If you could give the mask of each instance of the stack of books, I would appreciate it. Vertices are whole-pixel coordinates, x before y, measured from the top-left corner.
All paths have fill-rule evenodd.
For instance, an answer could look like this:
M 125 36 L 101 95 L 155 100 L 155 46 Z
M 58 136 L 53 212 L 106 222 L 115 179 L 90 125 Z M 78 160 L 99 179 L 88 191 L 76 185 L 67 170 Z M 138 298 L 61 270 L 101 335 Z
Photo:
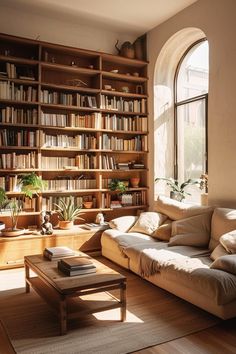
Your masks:
M 45 257 L 51 260 L 56 260 L 60 259 L 64 257 L 69 257 L 75 255 L 75 252 L 71 249 L 67 247 L 63 246 L 61 247 L 46 247 L 43 254 L 44 254 Z
M 65 274 L 69 276 L 74 276 L 88 274 L 97 272 L 96 271 L 96 267 L 90 259 L 86 257 L 68 257 L 70 258 L 61 259 L 58 263 L 58 269 Z

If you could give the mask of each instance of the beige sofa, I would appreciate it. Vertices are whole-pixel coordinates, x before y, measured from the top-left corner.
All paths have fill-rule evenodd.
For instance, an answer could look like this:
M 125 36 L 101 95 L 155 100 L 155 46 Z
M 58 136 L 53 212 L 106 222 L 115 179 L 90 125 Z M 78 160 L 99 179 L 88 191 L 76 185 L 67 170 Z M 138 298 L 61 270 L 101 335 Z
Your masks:
M 139 218 L 132 216 L 121 217 L 110 222 L 111 228 L 104 232 L 101 239 L 103 256 L 128 269 L 158 286 L 223 319 L 231 318 L 236 316 L 236 231 L 236 210 L 230 209 L 193 206 L 175 201 L 165 197 L 159 197 L 154 212 L 142 213 Z

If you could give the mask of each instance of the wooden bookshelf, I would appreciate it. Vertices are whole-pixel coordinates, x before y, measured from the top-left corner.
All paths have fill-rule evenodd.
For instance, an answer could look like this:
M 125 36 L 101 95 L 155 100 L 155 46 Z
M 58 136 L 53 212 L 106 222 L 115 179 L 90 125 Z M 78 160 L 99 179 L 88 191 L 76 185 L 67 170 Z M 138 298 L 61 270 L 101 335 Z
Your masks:
M 0 34 L 0 140 L 1 144 L 0 171 L 0 186 L 4 188 L 9 185 L 9 178 L 33 171 L 49 182 L 50 187 L 39 196 L 34 211 L 22 213 L 20 224 L 26 227 L 33 223 L 40 225 L 40 212 L 46 205 L 51 205 L 56 197 L 67 197 L 72 194 L 80 203 L 87 199 L 93 200 L 93 208 L 84 210 L 86 222 L 93 221 L 97 212 L 103 211 L 107 220 L 120 215 L 135 214 L 140 210 L 145 210 L 148 206 L 147 176 L 148 172 L 148 111 L 147 72 L 148 62 L 103 53 Z M 124 205 L 120 208 L 112 209 L 108 201 L 117 198 L 117 194 L 104 187 L 104 183 L 115 178 L 127 181 L 136 176 L 140 178 L 139 188 L 128 187 L 127 193 L 135 196 L 133 205 Z M 127 168 L 118 169 L 121 163 L 127 163 Z M 83 175 L 83 182 L 80 186 L 76 181 Z M 7 189 L 8 195 L 15 196 L 14 191 Z M 132 168 L 134 164 L 141 164 L 142 168 Z M 29 158 L 33 159 L 33 165 L 27 162 Z M 64 188 L 58 188 L 60 180 Z M 30 133 L 31 145 L 27 144 Z M 18 144 L 12 144 L 17 137 Z M 15 154 L 19 161 L 15 164 Z M 6 213 L 1 219 L 7 219 Z M 75 188 L 67 187 L 72 184 Z

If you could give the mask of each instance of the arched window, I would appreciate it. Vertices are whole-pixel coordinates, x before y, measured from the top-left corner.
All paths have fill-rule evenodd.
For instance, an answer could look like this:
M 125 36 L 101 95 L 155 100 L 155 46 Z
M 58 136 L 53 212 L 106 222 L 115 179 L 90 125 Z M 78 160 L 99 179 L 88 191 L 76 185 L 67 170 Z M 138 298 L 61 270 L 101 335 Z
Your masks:
M 208 42 L 205 40 L 200 40 L 189 47 L 182 57 L 178 65 L 175 77 L 174 99 L 175 125 L 175 157 L 174 170 L 175 178 L 182 182 L 190 178 L 200 178 L 201 174 L 207 173 L 207 108 L 209 67 L 208 62 Z M 190 188 L 188 191 L 192 194 L 190 198 L 193 201 L 198 201 L 200 192 L 197 188 Z

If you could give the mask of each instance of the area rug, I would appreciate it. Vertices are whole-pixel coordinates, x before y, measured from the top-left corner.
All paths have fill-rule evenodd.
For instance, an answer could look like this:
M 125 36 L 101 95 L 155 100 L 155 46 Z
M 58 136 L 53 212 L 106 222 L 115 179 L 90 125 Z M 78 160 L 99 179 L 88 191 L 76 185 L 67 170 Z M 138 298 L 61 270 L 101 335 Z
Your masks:
M 127 320 L 123 323 L 119 321 L 120 317 L 119 309 L 110 310 L 87 316 L 79 320 L 70 320 L 67 335 L 59 336 L 59 328 L 58 319 L 43 300 L 33 291 L 27 295 L 23 288 L 5 291 L 0 294 L 0 310 L 1 318 L 8 332 L 15 350 L 19 354 L 95 354 L 121 354 L 133 352 L 187 335 L 211 327 L 221 321 L 215 317 L 155 286 L 133 274 L 112 264 L 107 264 L 114 267 L 127 277 Z M 104 302 L 112 300 L 108 294 L 103 293 L 89 296 L 82 300 L 92 304 L 94 295 L 98 301 Z M 112 295 L 119 295 L 115 291 Z

